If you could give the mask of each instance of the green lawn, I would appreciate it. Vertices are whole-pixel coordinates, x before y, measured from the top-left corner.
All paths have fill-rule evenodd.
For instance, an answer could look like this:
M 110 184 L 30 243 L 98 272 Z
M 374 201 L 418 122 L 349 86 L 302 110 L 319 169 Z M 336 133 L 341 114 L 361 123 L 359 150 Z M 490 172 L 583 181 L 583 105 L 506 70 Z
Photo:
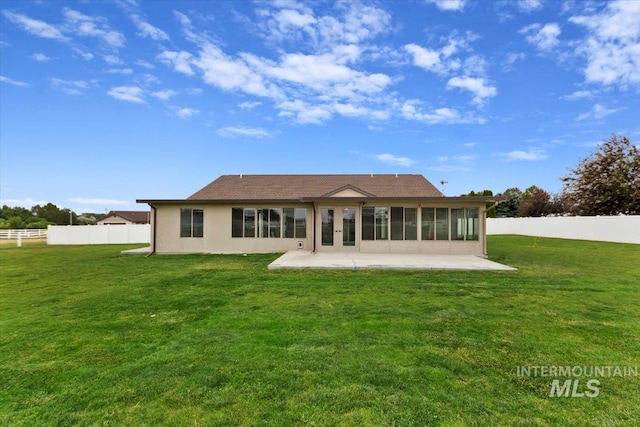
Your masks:
M 601 378 L 598 397 L 549 397 L 552 378 L 517 376 L 517 366 L 640 366 L 640 245 L 630 245 L 493 235 L 488 242 L 492 260 L 518 267 L 518 272 L 346 271 L 268 271 L 266 267 L 277 255 L 224 256 L 194 255 L 144 257 L 119 255 L 124 246 L 51 247 L 27 242 L 21 249 L 9 244 L 0 246 L 0 425 L 189 425 L 316 425 L 364 426 L 477 425 L 637 425 L 640 415 L 640 377 Z

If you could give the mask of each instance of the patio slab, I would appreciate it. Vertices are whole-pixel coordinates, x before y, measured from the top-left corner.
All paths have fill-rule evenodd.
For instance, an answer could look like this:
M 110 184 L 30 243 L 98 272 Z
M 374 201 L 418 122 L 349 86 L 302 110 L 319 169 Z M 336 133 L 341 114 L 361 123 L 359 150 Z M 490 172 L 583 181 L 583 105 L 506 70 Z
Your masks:
M 379 254 L 357 253 L 315 253 L 308 251 L 289 251 L 268 265 L 269 270 L 278 269 L 375 269 L 390 270 L 394 269 L 407 270 L 494 270 L 514 271 L 518 269 L 472 255 L 444 255 L 422 254 Z

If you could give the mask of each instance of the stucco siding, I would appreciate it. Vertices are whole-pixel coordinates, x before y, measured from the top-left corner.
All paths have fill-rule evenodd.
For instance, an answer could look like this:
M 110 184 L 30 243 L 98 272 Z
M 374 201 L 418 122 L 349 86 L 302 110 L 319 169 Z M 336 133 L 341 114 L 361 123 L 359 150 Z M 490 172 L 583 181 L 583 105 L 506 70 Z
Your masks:
M 158 206 L 156 210 L 157 219 L 155 253 L 164 253 L 260 253 L 283 252 L 298 249 L 298 242 L 302 241 L 303 249 L 309 250 L 311 246 L 311 209 L 307 209 L 307 238 L 266 238 L 232 237 L 232 207 L 251 207 L 242 205 L 190 205 L 170 205 Z M 194 237 L 186 238 L 180 237 L 180 208 L 203 209 L 203 238 Z M 307 207 L 303 205 L 275 205 L 263 204 L 255 208 Z

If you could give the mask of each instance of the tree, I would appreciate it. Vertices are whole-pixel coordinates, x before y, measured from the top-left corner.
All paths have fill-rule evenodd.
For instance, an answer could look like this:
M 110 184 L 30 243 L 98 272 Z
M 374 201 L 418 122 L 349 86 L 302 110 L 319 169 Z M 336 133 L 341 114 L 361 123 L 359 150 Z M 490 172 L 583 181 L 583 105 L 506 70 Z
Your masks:
M 461 196 L 486 197 L 493 197 L 493 191 L 491 190 L 486 189 L 478 192 L 472 191 L 466 194 L 461 194 Z M 495 209 L 491 209 L 494 205 L 496 203 L 492 202 L 488 202 L 486 203 L 487 213 L 487 217 L 492 217 L 490 218 L 496 217 L 496 211 Z
M 557 195 L 551 195 L 546 191 L 534 185 L 526 189 L 523 195 L 519 210 L 521 216 L 528 217 L 539 217 L 554 214 L 563 213 L 563 208 L 561 198 Z
M 496 208 L 496 215 L 499 217 L 519 217 L 519 210 L 523 194 L 519 188 L 515 187 L 516 188 L 510 188 L 506 190 L 501 194 L 497 196 L 507 196 L 509 200 L 499 203 Z
M 583 215 L 599 215 L 640 214 L 640 150 L 624 136 L 618 137 L 614 135 L 602 144 L 599 149 L 583 160 L 566 176 L 562 180 L 564 184 L 563 195 L 567 201 L 570 212 Z

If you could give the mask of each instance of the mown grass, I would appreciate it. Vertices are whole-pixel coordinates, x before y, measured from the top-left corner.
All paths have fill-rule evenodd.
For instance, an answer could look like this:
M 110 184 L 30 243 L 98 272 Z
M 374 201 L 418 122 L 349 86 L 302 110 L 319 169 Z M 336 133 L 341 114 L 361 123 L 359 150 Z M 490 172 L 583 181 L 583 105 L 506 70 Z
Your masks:
M 640 246 L 494 235 L 489 240 L 490 259 L 518 267 L 518 272 L 356 271 L 267 271 L 266 266 L 277 254 L 240 256 L 194 255 L 144 257 L 119 255 L 122 246 L 51 247 L 26 242 L 22 248 L 4 245 L 0 249 L 0 425 L 346 425 L 357 426 L 480 425 L 632 425 L 640 419 L 640 378 L 601 378 L 600 394 L 594 398 L 549 397 L 552 378 L 517 376 L 517 366 L 560 365 L 640 365 Z

